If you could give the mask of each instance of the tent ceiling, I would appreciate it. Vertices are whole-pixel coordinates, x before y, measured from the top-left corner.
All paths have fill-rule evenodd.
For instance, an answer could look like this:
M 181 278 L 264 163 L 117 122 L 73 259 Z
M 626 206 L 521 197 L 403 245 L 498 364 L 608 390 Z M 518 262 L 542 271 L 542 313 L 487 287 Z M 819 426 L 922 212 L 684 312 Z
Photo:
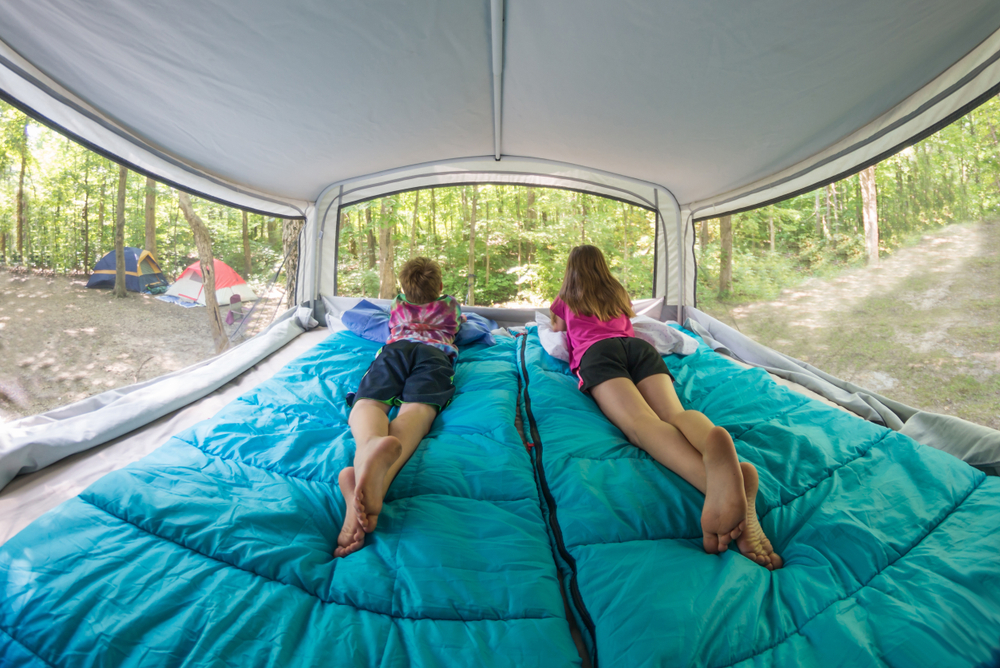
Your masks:
M 179 0 L 170 3 L 64 0 L 11 0 L 0 4 L 0 33 L 8 69 L 20 59 L 38 69 L 35 85 L 49 83 L 132 138 L 132 153 L 152 152 L 190 171 L 151 167 L 163 176 L 201 191 L 189 172 L 285 201 L 313 202 L 327 184 L 407 165 L 473 156 L 492 156 L 495 149 L 490 1 L 461 0 L 368 2 Z M 869 124 L 924 87 L 1000 29 L 1000 4 L 993 0 L 944 3 L 939 0 L 698 2 L 549 0 L 545 2 L 504 2 L 501 153 L 580 165 L 666 186 L 682 204 L 710 199 L 771 176 L 816 155 Z M 6 94 L 74 132 L 53 101 L 51 108 L 4 84 Z M 130 159 L 130 152 L 109 144 L 107 151 Z

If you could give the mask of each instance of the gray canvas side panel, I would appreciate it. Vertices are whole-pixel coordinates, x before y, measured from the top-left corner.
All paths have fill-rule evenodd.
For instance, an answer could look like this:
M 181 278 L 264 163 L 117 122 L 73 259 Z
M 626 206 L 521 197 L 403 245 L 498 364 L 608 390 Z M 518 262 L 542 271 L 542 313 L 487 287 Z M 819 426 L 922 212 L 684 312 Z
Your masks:
M 311 315 L 305 308 L 291 309 L 262 333 L 222 354 L 168 375 L 130 386 L 109 391 L 51 411 L 0 425 L 0 490 L 17 475 L 35 471 L 66 457 L 102 444 L 145 425 L 210 393 L 286 344 L 304 331 L 301 322 L 310 323 Z

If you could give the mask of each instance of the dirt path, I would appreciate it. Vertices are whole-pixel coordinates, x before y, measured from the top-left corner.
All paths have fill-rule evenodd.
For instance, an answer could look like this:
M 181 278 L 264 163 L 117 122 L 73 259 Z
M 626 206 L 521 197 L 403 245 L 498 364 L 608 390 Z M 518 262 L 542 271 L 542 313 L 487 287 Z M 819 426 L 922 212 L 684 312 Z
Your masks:
M 189 366 L 215 353 L 205 308 L 185 308 L 158 300 L 153 296 L 129 292 L 127 299 L 115 299 L 109 290 L 87 289 L 83 278 L 0 271 L 0 422 L 43 412 L 107 390 L 153 378 Z M 259 324 L 249 323 L 245 329 L 253 334 L 269 322 L 282 290 L 275 286 L 271 299 L 263 301 L 253 317 L 265 318 Z
M 129 292 L 127 299 L 115 299 L 108 290 L 86 289 L 84 280 L 60 276 L 0 273 L 0 418 L 9 419 L 42 412 L 106 390 L 144 380 L 185 367 L 211 355 L 214 350 L 204 308 L 187 309 L 157 300 L 152 296 Z
M 812 364 L 836 376 L 921 409 L 954 415 L 1000 430 L 1000 222 L 953 225 L 923 237 L 918 245 L 900 250 L 882 261 L 882 267 L 851 270 L 834 279 L 823 281 L 813 279 L 795 289 L 785 291 L 778 300 L 745 305 L 713 315 L 765 345 Z

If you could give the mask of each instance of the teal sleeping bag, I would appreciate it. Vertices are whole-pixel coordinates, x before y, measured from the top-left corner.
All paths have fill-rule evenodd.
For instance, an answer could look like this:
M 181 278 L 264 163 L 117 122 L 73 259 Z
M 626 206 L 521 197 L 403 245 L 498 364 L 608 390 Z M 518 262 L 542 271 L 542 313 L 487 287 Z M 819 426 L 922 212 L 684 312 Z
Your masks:
M 740 459 L 754 463 L 761 477 L 756 507 L 764 529 L 784 561 L 784 568 L 771 573 L 732 550 L 721 555 L 707 555 L 701 547 L 701 493 L 625 440 L 589 397 L 579 392 L 566 364 L 547 355 L 533 330 L 519 341 L 526 424 L 531 424 L 534 458 L 566 592 L 596 666 L 996 666 L 1000 661 L 1000 479 L 988 477 L 953 457 L 777 385 L 763 370 L 742 368 L 702 345 L 694 355 L 665 357 L 684 407 L 699 410 L 732 433 Z
M 567 620 L 529 456 L 515 427 L 519 380 L 513 339 L 463 350 L 456 366 L 457 395 L 391 487 L 377 528 L 361 551 L 339 560 L 332 556 L 346 507 L 336 482 L 338 472 L 352 461 L 354 444 L 347 426 L 346 393 L 355 389 L 379 346 L 345 332 L 334 335 L 214 417 L 177 436 L 143 460 L 104 477 L 81 494 L 38 519 L 0 549 L 0 664 L 7 666 L 561 666 L 581 664 Z

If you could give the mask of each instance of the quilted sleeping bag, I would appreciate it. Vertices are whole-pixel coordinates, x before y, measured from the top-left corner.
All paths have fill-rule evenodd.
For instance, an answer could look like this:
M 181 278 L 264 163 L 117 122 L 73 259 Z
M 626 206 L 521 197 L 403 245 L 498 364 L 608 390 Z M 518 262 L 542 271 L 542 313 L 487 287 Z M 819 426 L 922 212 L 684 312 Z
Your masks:
M 391 487 L 376 531 L 362 550 L 344 559 L 332 558 L 345 506 L 336 481 L 339 470 L 352 462 L 354 447 L 347 425 L 346 393 L 355 389 L 379 346 L 345 332 L 336 334 L 213 418 L 177 436 L 143 460 L 111 474 L 35 522 L 0 548 L 0 664 L 7 666 L 495 666 L 561 666 L 581 664 L 567 619 L 529 455 L 515 427 L 519 380 L 513 339 L 463 350 L 456 367 L 457 395 Z
M 711 666 L 995 666 L 1000 656 L 1000 479 L 989 478 L 956 458 L 783 388 L 758 369 L 743 369 L 702 345 L 694 355 L 665 357 L 684 407 L 701 411 L 733 434 L 740 459 L 752 462 L 761 474 L 757 508 L 764 529 L 784 561 L 784 568 L 771 573 L 732 550 L 721 555 L 706 555 L 701 546 L 700 513 L 703 498 L 695 489 L 630 443 L 605 419 L 591 399 L 579 392 L 566 364 L 545 354 L 534 331 L 520 341 L 519 362 L 526 389 L 525 424 L 530 426 L 533 454 L 567 594 L 596 666 L 704 665 Z

